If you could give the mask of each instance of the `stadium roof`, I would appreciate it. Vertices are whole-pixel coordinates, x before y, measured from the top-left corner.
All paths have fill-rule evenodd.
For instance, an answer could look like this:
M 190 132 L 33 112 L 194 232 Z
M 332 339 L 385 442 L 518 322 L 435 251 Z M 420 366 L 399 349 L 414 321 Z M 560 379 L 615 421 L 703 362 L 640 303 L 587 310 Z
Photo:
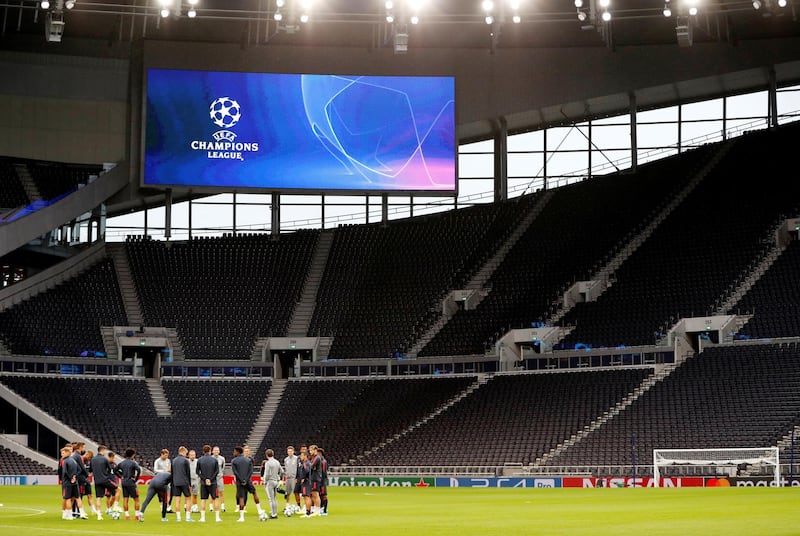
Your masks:
M 639 45 L 676 44 L 676 17 L 686 13 L 688 2 L 695 1 L 699 12 L 692 20 L 694 43 L 727 42 L 734 44 L 743 41 L 800 35 L 797 13 L 800 1 L 788 0 L 785 7 L 778 7 L 778 0 L 762 0 L 757 11 L 752 0 L 671 0 L 671 17 L 663 16 L 664 0 L 611 0 L 608 9 L 613 18 L 607 23 L 600 20 L 600 0 L 582 0 L 588 19 L 579 22 L 574 0 L 519 0 L 519 9 L 514 11 L 510 0 L 494 0 L 492 13 L 496 22 L 487 26 L 481 0 L 415 0 L 420 4 L 418 25 L 408 24 L 409 48 L 484 48 L 621 47 Z M 275 22 L 276 0 L 198 0 L 195 18 L 188 18 L 189 1 L 183 0 L 181 16 L 159 17 L 160 0 L 76 0 L 73 10 L 63 10 L 65 23 L 64 40 L 79 38 L 104 40 L 110 43 L 147 37 L 157 39 L 253 44 L 268 42 L 313 46 L 392 47 L 393 25 L 386 23 L 385 0 L 313 0 L 307 25 L 296 23 L 305 0 L 285 0 L 281 27 Z M 21 43 L 44 42 L 44 15 L 37 0 L 7 1 L 0 1 L 2 28 L 1 48 L 15 48 Z M 412 0 L 392 0 L 396 25 L 410 19 Z M 520 24 L 514 24 L 511 18 L 516 11 L 520 17 Z M 52 10 L 63 0 L 51 0 Z

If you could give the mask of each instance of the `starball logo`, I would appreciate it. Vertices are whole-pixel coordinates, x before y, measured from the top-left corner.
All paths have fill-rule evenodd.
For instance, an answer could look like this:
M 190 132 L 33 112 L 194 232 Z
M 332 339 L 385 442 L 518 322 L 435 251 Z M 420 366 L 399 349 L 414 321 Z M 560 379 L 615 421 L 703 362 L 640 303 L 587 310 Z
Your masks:
M 237 134 L 230 130 L 239 122 L 242 117 L 241 107 L 237 101 L 227 96 L 223 96 L 214 100 L 209 107 L 209 116 L 214 125 L 223 129 L 212 133 L 213 141 L 195 140 L 190 143 L 191 149 L 197 151 L 205 151 L 207 159 L 224 159 L 245 161 L 244 153 L 257 152 L 259 148 L 259 142 L 236 142 Z

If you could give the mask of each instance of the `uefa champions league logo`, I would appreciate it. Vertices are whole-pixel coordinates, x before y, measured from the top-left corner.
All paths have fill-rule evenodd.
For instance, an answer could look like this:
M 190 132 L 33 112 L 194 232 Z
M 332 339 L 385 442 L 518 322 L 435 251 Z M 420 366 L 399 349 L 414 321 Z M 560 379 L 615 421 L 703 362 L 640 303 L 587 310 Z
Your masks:
M 239 103 L 229 97 L 225 96 L 217 99 L 212 102 L 210 106 L 210 117 L 214 123 L 221 128 L 226 129 L 233 127 L 241 119 L 241 111 Z
M 236 100 L 228 96 L 216 98 L 209 106 L 209 116 L 214 125 L 223 129 L 212 133 L 213 141 L 194 140 L 190 144 L 191 149 L 199 151 L 206 151 L 207 159 L 225 159 L 244 160 L 244 153 L 259 151 L 258 142 L 235 142 L 237 135 L 229 129 L 235 126 L 242 118 L 240 105 Z

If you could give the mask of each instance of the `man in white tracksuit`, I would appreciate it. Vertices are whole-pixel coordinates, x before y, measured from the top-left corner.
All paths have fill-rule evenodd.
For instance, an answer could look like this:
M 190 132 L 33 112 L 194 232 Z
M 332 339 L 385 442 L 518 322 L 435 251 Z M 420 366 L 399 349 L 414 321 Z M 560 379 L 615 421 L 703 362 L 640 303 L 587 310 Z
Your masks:
M 276 489 L 283 476 L 284 471 L 279 461 L 274 458 L 274 451 L 271 449 L 266 449 L 266 460 L 262 475 L 263 480 L 270 505 L 270 509 L 271 518 L 277 518 L 278 506 L 276 496 Z

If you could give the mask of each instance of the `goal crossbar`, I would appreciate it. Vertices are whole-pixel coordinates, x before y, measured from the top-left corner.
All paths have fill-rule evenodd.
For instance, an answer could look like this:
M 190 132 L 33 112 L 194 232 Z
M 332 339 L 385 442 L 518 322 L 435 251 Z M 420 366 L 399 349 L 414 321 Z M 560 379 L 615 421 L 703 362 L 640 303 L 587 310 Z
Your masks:
M 778 447 L 765 447 L 763 448 L 728 448 L 706 449 L 654 449 L 653 453 L 654 475 L 654 484 L 657 488 L 660 484 L 661 467 L 681 465 L 704 466 L 736 466 L 742 464 L 772 466 L 776 486 L 780 486 L 780 475 L 779 452 Z

